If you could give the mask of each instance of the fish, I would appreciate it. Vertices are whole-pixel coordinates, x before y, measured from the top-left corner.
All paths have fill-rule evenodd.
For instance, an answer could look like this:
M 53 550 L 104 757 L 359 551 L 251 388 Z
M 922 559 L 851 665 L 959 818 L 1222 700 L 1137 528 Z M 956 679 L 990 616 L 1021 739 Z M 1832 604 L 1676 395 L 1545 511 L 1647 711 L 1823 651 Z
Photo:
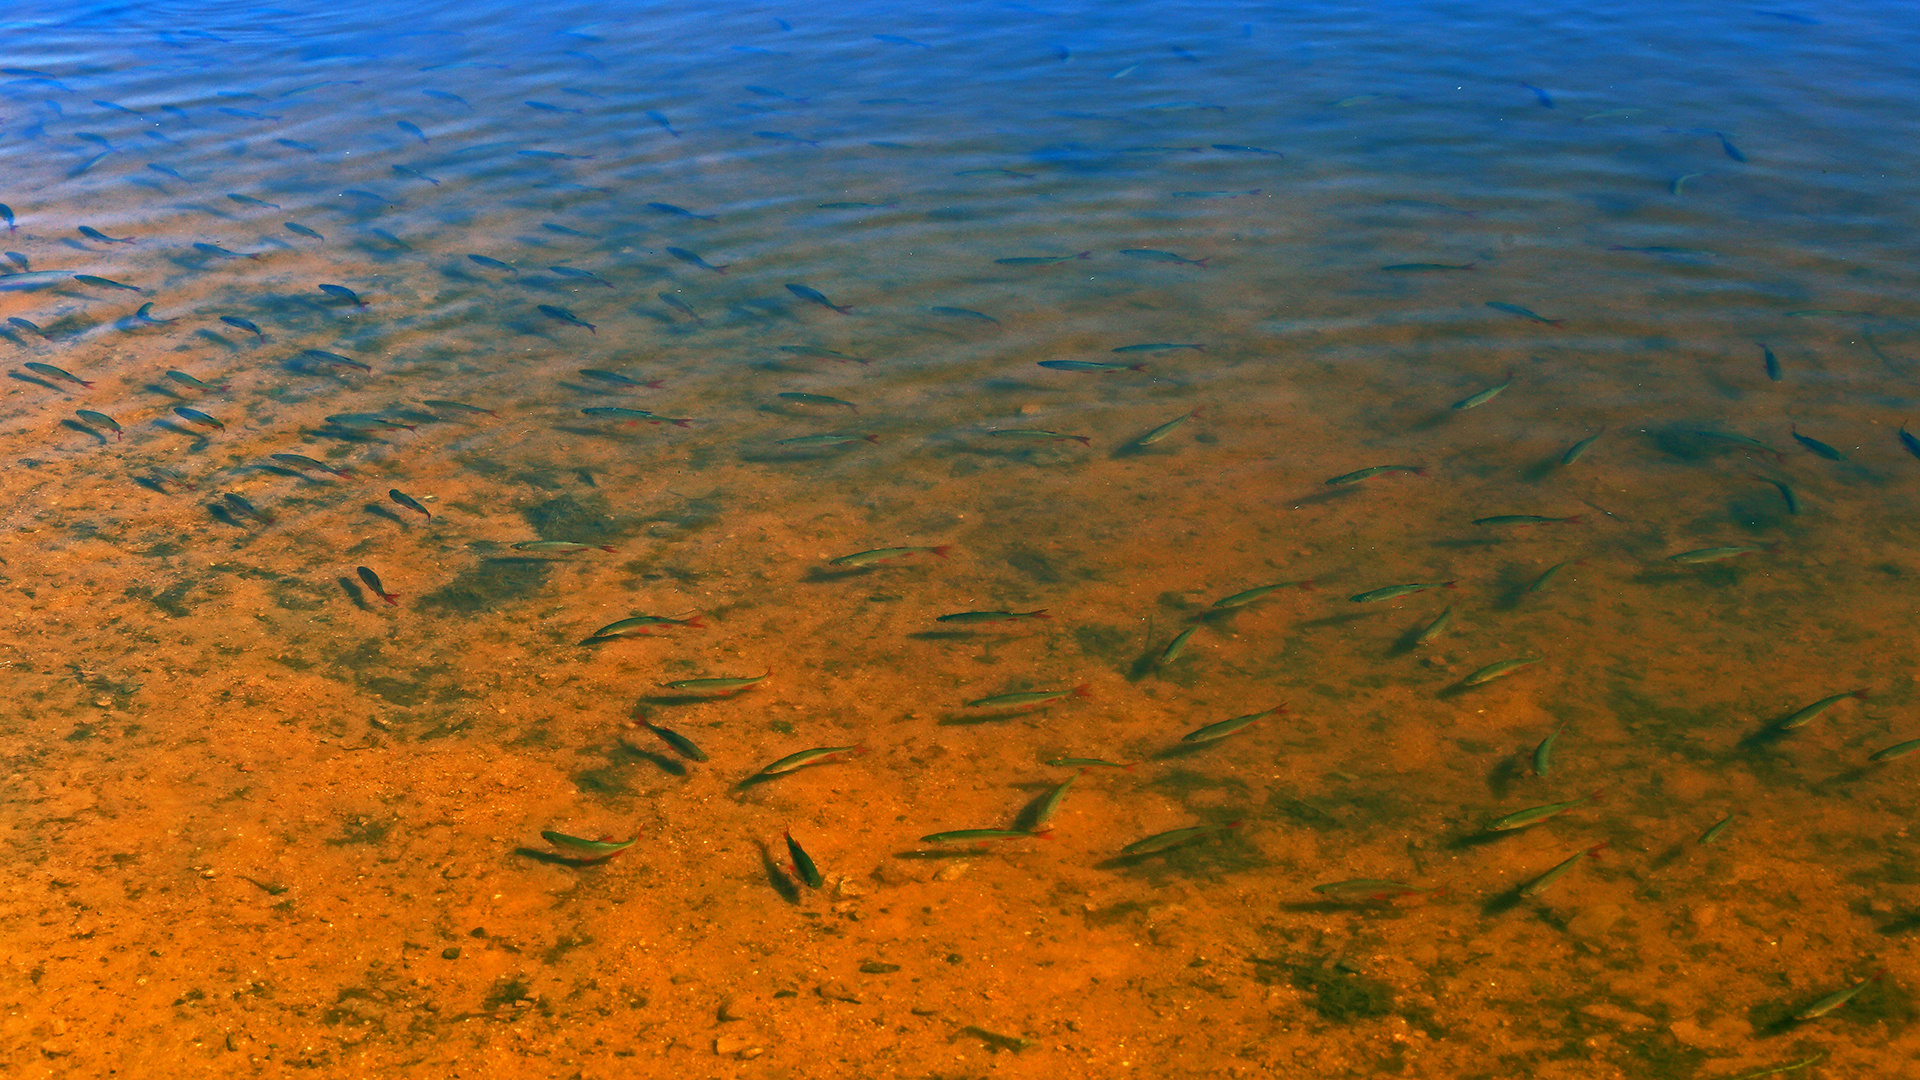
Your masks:
M 282 209 L 281 205 L 264 201 L 257 198 L 241 194 L 228 193 L 225 197 L 229 200 L 241 205 L 254 206 L 273 209 Z
M 1573 464 L 1583 457 L 1596 441 L 1605 433 L 1605 429 L 1577 442 L 1562 455 L 1559 463 L 1563 466 L 1568 466 Z
M 844 754 L 860 755 L 869 751 L 863 742 L 853 746 L 823 747 L 804 750 L 784 757 L 764 767 L 755 775 L 762 776 L 779 775 Z
M 1466 676 L 1462 681 L 1462 686 L 1478 686 L 1510 674 L 1516 671 L 1542 661 L 1544 657 L 1526 657 L 1499 661 L 1485 666 Z
M 1177 829 L 1149 836 L 1129 844 L 1121 849 L 1121 855 L 1141 855 L 1159 853 L 1201 840 L 1209 836 L 1238 828 L 1242 825 L 1242 820 L 1219 825 L 1203 825 Z
M 1382 272 L 1401 273 L 1427 272 L 1474 271 L 1477 264 L 1446 264 L 1421 262 L 1384 265 L 1379 268 Z
M 1783 460 L 1784 455 L 1774 447 L 1759 440 L 1746 436 L 1733 433 L 1702 429 L 1692 431 L 1691 434 L 1698 438 L 1728 442 L 1774 455 L 1777 460 Z
M 1166 647 L 1158 659 L 1157 664 L 1162 666 L 1170 664 L 1180 656 L 1192 637 L 1200 627 L 1198 623 L 1189 627 L 1173 638 Z
M 1608 250 L 1682 257 L 1713 257 L 1715 253 L 1701 249 L 1659 245 L 1636 246 L 1610 245 Z
M 1090 250 L 1071 255 L 1031 257 L 1013 257 L 994 259 L 995 264 L 1017 266 L 1040 265 L 1050 265 L 1078 259 L 1090 259 L 1092 254 Z
M 1846 455 L 1835 448 L 1821 441 L 1801 434 L 1797 432 L 1797 425 L 1790 424 L 1790 433 L 1796 441 L 1810 451 L 1821 457 L 1836 461 L 1846 461 Z
M 1585 524 L 1585 516 L 1552 517 L 1528 514 L 1510 514 L 1474 519 L 1471 523 L 1477 526 L 1527 526 L 1550 523 L 1573 524 Z
M 626 636 L 649 636 L 651 627 L 676 627 L 706 629 L 701 615 L 694 615 L 686 619 L 677 619 L 663 616 L 647 615 L 638 615 L 619 620 L 602 627 L 591 634 L 586 640 L 592 642 Z
M 1803 726 L 1810 722 L 1833 705 L 1850 697 L 1864 701 L 1868 696 L 1868 688 L 1859 688 L 1854 690 L 1831 695 L 1803 707 L 1774 722 L 1773 727 L 1778 730 L 1792 730 Z
M 165 377 L 173 381 L 197 390 L 226 392 L 229 388 L 228 384 L 214 384 L 208 383 L 186 372 L 177 370 L 170 370 L 165 373 Z
M 317 288 L 328 295 L 350 303 L 359 308 L 364 309 L 368 307 L 368 303 L 364 301 L 352 290 L 337 284 L 318 284 Z
M 233 259 L 244 258 L 257 260 L 260 256 L 256 254 L 248 254 L 235 252 L 215 244 L 200 242 L 196 242 L 191 246 L 202 253 L 216 257 Z
M 1898 436 L 1901 443 L 1915 458 L 1920 458 L 1920 437 L 1913 436 L 1904 425 L 1899 429 Z
M 691 740 L 676 731 L 653 724 L 643 716 L 638 721 L 645 727 L 665 742 L 680 755 L 693 761 L 704 762 L 708 760 L 708 755 Z
M 643 382 L 617 372 L 598 369 L 579 369 L 578 374 L 590 380 L 628 387 L 658 389 L 663 387 L 664 380 L 658 379 Z
M 1800 505 L 1794 489 L 1785 481 L 1757 474 L 1748 474 L 1755 480 L 1770 484 L 1779 491 L 1786 505 L 1788 513 L 1797 515 L 1800 511 Z
M 824 295 L 818 291 L 803 284 L 790 283 L 785 286 L 788 291 L 799 298 L 807 300 L 844 315 L 852 314 L 852 307 L 834 304 Z
M 1736 815 L 1728 814 L 1710 827 L 1699 837 L 1697 842 L 1701 844 L 1713 844 L 1733 823 Z
M 1531 583 L 1526 590 L 1529 594 L 1542 591 L 1569 566 L 1583 564 L 1585 559 L 1576 559 L 1559 563 L 1549 568 Z
M 1523 897 L 1537 896 L 1553 883 L 1570 872 L 1587 858 L 1597 858 L 1600 852 L 1609 846 L 1607 842 L 1602 842 L 1572 856 L 1520 888 L 1518 894 Z
M 1038 366 L 1054 370 L 1082 372 L 1095 372 L 1108 373 L 1124 371 L 1144 372 L 1147 368 L 1144 363 L 1130 365 L 1121 363 L 1074 360 L 1047 360 L 1036 362 Z
M 1248 153 L 1276 156 L 1284 156 L 1284 152 L 1251 146 L 1231 144 L 1211 144 L 1213 149 L 1229 152 Z
M 1357 603 L 1368 603 L 1391 599 L 1439 588 L 1453 589 L 1457 583 L 1457 579 L 1453 581 L 1426 583 L 1412 583 L 1393 585 L 1378 588 L 1352 596 L 1350 600 Z
M 945 831 L 919 837 L 921 843 L 968 842 L 1033 838 L 1037 836 L 1044 838 L 1042 834 L 1027 830 L 1013 829 L 966 829 Z
M 1510 387 L 1514 379 L 1514 373 L 1510 371 L 1505 381 L 1501 383 L 1478 392 L 1453 404 L 1451 408 L 1455 410 L 1462 410 L 1471 409 L 1487 403 Z
M 74 132 L 75 137 L 104 147 L 111 152 L 118 149 L 105 137 L 96 133 L 83 131 Z
M 576 268 L 556 265 L 547 267 L 549 271 L 564 277 L 592 280 L 596 283 L 608 288 L 613 288 L 612 284 L 592 272 Z
M 853 412 L 858 412 L 858 407 L 853 403 L 829 396 L 800 392 L 780 392 L 776 396 L 781 399 L 802 404 L 839 407 L 844 407 Z
M 1137 448 L 1154 444 L 1164 439 L 1188 420 L 1198 417 L 1202 411 L 1199 406 L 1190 412 L 1158 426 L 1134 441 L 1131 445 Z
M 818 889 L 824 885 L 824 879 L 814 862 L 798 841 L 793 838 L 789 828 L 785 833 L 785 840 L 796 876 L 811 888 Z
M 873 34 L 874 38 L 883 42 L 925 49 L 931 49 L 933 46 L 898 35 L 890 34 Z
M 1874 762 L 1881 762 L 1895 759 L 1920 750 L 1920 737 L 1898 743 L 1870 754 L 1868 760 Z
M 1748 160 L 1745 154 L 1736 147 L 1724 133 L 1716 131 L 1714 133 L 1719 140 L 1727 157 L 1735 161 L 1744 163 Z
M 1264 711 L 1207 724 L 1183 736 L 1181 742 L 1192 744 L 1209 742 L 1224 738 L 1237 732 L 1261 719 L 1283 713 L 1286 709 L 1286 704 L 1282 703 Z
M 377 228 L 371 228 L 366 230 L 371 234 L 402 250 L 412 250 L 412 246 L 388 230 Z
M 409 121 L 399 120 L 395 123 L 399 129 L 417 138 L 423 143 L 430 143 L 429 137 L 423 132 L 421 128 Z
M 1025 612 L 999 611 L 973 611 L 954 613 L 938 616 L 935 621 L 942 623 L 961 625 L 1008 622 L 1037 619 L 1051 619 L 1046 608 Z
M 996 175 L 1023 179 L 1032 178 L 1037 174 L 1021 172 L 1004 168 L 981 168 L 957 171 L 952 174 L 958 177 L 981 175 Z M 905 144 L 885 144 L 904 149 L 913 149 Z M 872 145 L 883 145 L 876 143 Z
M 908 546 L 872 549 L 830 559 L 829 565 L 852 567 L 859 567 L 895 561 L 917 553 L 928 553 L 944 559 L 952 549 L 952 545 Z
M 21 253 L 12 251 L 8 251 L 4 253 L 6 259 L 10 262 L 19 267 L 22 272 L 31 271 L 30 261 L 27 256 Z
M 237 316 L 226 315 L 220 317 L 220 321 L 228 325 L 251 332 L 258 336 L 265 336 L 257 325 L 245 318 Z
M 122 431 L 121 426 L 111 417 L 104 413 L 92 410 L 78 410 L 75 415 L 84 423 L 91 427 L 107 429 L 114 434 L 116 442 L 121 440 Z
M 1850 1001 L 1869 985 L 1878 982 L 1885 974 L 1885 968 L 1851 986 L 1823 997 L 1793 1014 L 1792 1019 L 1796 1021 L 1805 1021 L 1824 1016 Z
M 615 841 L 609 837 L 597 840 L 578 837 L 550 830 L 543 830 L 541 836 L 551 844 L 586 855 L 597 861 L 608 859 L 631 846 L 637 841 L 638 835 L 623 841 Z
M 425 181 L 435 186 L 439 186 L 442 181 L 411 167 L 394 163 L 391 168 L 395 173 L 408 177 Z
M 1079 767 L 1083 768 L 1098 767 L 1116 768 L 1126 771 L 1132 771 L 1136 763 L 1123 763 L 1108 761 L 1103 759 L 1075 757 L 1063 757 L 1048 760 L 1044 764 L 1057 767 Z
M 91 239 L 102 242 L 131 244 L 137 242 L 136 238 L 117 238 L 111 237 L 89 226 L 81 226 L 77 229 L 81 234 Z
M 1680 553 L 1666 557 L 1667 561 L 1685 564 L 1697 564 L 1717 562 L 1753 553 L 1768 552 L 1775 550 L 1779 545 L 1775 543 L 1764 545 L 1736 545 L 1705 548 Z
M 307 349 L 302 351 L 301 356 L 307 361 L 327 366 L 346 367 L 362 371 L 371 371 L 371 366 L 340 354 L 318 349 Z
M 4 220 L 8 228 L 9 232 L 17 231 L 17 227 L 15 214 L 12 208 L 8 204 L 0 203 L 0 220 Z
M 1453 606 L 1449 605 L 1433 620 L 1413 636 L 1413 644 L 1423 644 L 1433 639 L 1450 627 L 1453 619 Z
M 382 430 L 395 429 L 416 430 L 416 426 L 408 424 L 371 413 L 360 413 L 356 414 L 334 414 L 324 418 L 329 425 L 348 430 Z
M 1684 185 L 1688 180 L 1703 177 L 1705 173 L 1686 173 L 1676 177 L 1671 181 L 1669 186 L 1670 194 L 1677 195 L 1683 194 Z
M 324 240 L 324 236 L 315 230 L 296 222 L 286 222 L 282 225 L 287 230 L 311 239 Z
M 305 455 L 290 453 L 276 453 L 269 456 L 271 460 L 298 469 L 309 469 L 321 471 L 337 477 L 348 477 L 352 475 L 351 470 L 343 467 L 334 467 Z
M 420 513 L 430 521 L 432 517 L 431 512 L 416 500 L 398 489 L 389 489 L 389 499 L 397 504 Z
M 285 138 L 278 138 L 274 141 L 280 145 L 307 153 L 317 153 L 320 149 L 312 144 Z
M 884 203 L 876 203 L 852 201 L 817 204 L 817 208 L 833 210 L 879 208 L 889 208 L 898 204 L 898 200 L 891 200 Z
M 1398 473 L 1410 473 L 1415 475 L 1424 476 L 1428 474 L 1426 467 L 1406 465 L 1381 465 L 1365 468 L 1328 479 L 1325 483 L 1330 486 L 1356 483 L 1380 475 Z
M 517 272 L 516 268 L 510 264 L 492 257 L 470 253 L 466 257 L 471 261 L 479 265 L 491 268 L 504 270 L 510 272 Z
M 693 422 L 693 418 L 674 418 L 662 416 L 644 410 L 620 407 L 594 407 L 581 410 L 586 415 L 624 419 L 630 422 L 646 422 L 656 424 L 671 424 L 677 427 L 690 427 Z
M 1401 896 L 1431 893 L 1436 892 L 1434 888 L 1414 886 L 1395 881 L 1374 879 L 1354 879 L 1329 883 L 1313 886 L 1311 891 L 1335 900 L 1366 900 L 1379 901 Z
M 1037 833 L 1049 828 L 1048 824 L 1057 811 L 1064 798 L 1082 774 L 1077 773 L 1052 789 L 1037 803 L 1030 819 L 1029 826 L 1030 831 Z
M 389 593 L 385 591 L 378 575 L 372 570 L 364 566 L 356 567 L 357 574 L 361 581 L 366 585 L 387 604 L 397 606 L 398 594 Z
M 1549 319 L 1521 306 L 1501 301 L 1488 301 L 1486 306 L 1518 317 L 1556 327 L 1563 325 L 1565 319 Z
M 877 444 L 881 441 L 877 434 L 823 433 L 813 435 L 799 436 L 776 440 L 775 445 L 781 445 L 803 447 L 841 445 L 865 441 Z
M 277 121 L 283 118 L 278 115 L 266 114 L 255 111 L 230 107 L 221 107 L 214 110 L 222 114 L 241 118 L 273 120 Z
M 1506 831 L 1533 825 L 1567 811 L 1588 804 L 1598 797 L 1598 791 L 1575 799 L 1533 807 L 1512 813 L 1490 822 L 1487 827 L 1487 831 Z
M 1054 441 L 1076 441 L 1085 446 L 1091 446 L 1090 436 L 1066 434 L 1050 430 L 1036 429 L 992 429 L 987 432 L 987 436 L 1011 438 L 1019 440 Z
M 1771 381 L 1781 381 L 1782 373 L 1778 359 L 1770 347 L 1762 342 L 1761 347 L 1763 351 L 1763 360 L 1766 372 Z
M 43 338 L 48 338 L 46 332 L 29 320 L 16 316 L 7 318 L 8 324 Z
M 683 248 L 667 247 L 666 252 L 679 260 L 692 265 L 718 273 L 723 273 L 733 264 L 710 265 L 699 255 Z
M 1211 257 L 1192 259 L 1170 252 L 1153 249 L 1123 249 L 1118 254 L 1123 257 L 1143 261 L 1180 263 L 1204 268 Z
M 495 411 L 482 408 L 461 402 L 441 399 L 428 399 L 421 402 L 428 407 L 444 411 L 474 413 L 482 413 L 489 416 L 496 416 Z
M 662 688 L 691 693 L 713 694 L 717 696 L 730 696 L 759 684 L 769 677 L 770 672 L 756 677 L 700 677 L 657 684 Z
M 84 274 L 74 274 L 73 279 L 83 284 L 99 287 L 139 292 L 143 290 L 138 286 L 130 285 L 102 277 Z
M 660 112 L 656 110 L 647 110 L 645 114 L 674 138 L 681 138 L 680 134 L 672 126 L 668 119 Z
M 274 516 L 267 512 L 260 510 L 243 497 L 235 493 L 227 493 L 222 497 L 228 505 L 259 522 L 269 524 L 274 521 Z
M 852 356 L 832 350 L 814 346 L 801 346 L 786 345 L 777 347 L 781 350 L 798 355 L 868 365 L 872 362 L 868 359 Z
M 616 548 L 606 545 L 595 545 L 570 541 L 552 540 L 521 541 L 510 545 L 515 550 L 541 552 L 568 553 L 597 548 L 608 553 L 617 552 Z
M 192 423 L 202 426 L 224 431 L 226 426 L 217 419 L 201 411 L 189 407 L 179 406 L 172 410 L 175 414 Z
M 1290 587 L 1309 591 L 1314 588 L 1314 582 L 1309 579 L 1270 584 L 1250 588 L 1215 601 L 1210 607 L 1215 610 L 1223 610 L 1237 608 L 1250 604 L 1282 589 Z
M 550 305 L 537 305 L 537 310 L 550 318 L 570 325 L 581 326 L 589 329 L 590 333 L 597 333 L 595 326 L 579 318 L 566 309 Z
M 576 108 L 564 107 L 532 100 L 522 102 L 527 106 L 543 112 L 584 114 L 584 110 Z
M 1196 343 L 1142 343 L 1114 348 L 1110 351 L 1119 354 L 1142 353 L 1153 353 L 1183 349 L 1191 349 L 1195 351 L 1205 351 L 1207 345 Z
M 471 110 L 471 106 L 464 98 L 459 95 L 444 91 L 433 89 L 423 89 L 422 94 L 440 100 L 455 102 Z
M 1536 747 L 1532 756 L 1532 766 L 1535 776 L 1544 778 L 1550 774 L 1552 754 L 1558 739 L 1565 726 L 1564 722 L 1544 738 Z
M 1085 698 L 1090 696 L 1091 685 L 1084 683 L 1068 689 L 1006 693 L 965 702 L 963 707 L 977 709 L 1026 709 L 1043 707 L 1071 697 Z
M 72 383 L 84 388 L 92 388 L 94 383 L 80 378 L 56 366 L 38 362 L 27 362 L 22 365 L 28 370 L 55 380 Z
M 1517 85 L 1532 92 L 1542 107 L 1547 108 L 1554 108 L 1555 104 L 1551 96 L 1544 89 L 1522 82 Z
M 700 214 L 676 205 L 657 202 L 651 202 L 646 204 L 648 208 L 661 213 L 701 220 L 710 221 L 718 220 L 715 215 Z

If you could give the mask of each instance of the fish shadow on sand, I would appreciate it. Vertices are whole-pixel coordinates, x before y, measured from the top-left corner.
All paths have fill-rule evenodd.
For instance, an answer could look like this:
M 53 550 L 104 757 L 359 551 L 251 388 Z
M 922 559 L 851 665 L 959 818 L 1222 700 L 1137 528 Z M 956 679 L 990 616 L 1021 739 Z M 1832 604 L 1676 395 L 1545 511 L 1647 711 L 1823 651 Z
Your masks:
M 66 392 L 64 388 L 53 382 L 32 375 L 19 372 L 10 372 L 9 377 L 17 381 L 28 383 L 42 387 L 46 389 L 62 393 Z
M 791 878 L 774 856 L 766 843 L 762 841 L 755 844 L 761 861 L 761 868 L 768 884 L 784 901 L 791 905 L 797 905 L 801 902 L 802 894 L 798 883 Z
M 363 611 L 374 611 L 374 607 L 367 601 L 367 594 L 360 583 L 352 577 L 343 576 L 336 578 L 336 582 L 347 596 L 350 602 Z
M 591 857 L 570 856 L 522 846 L 515 849 L 512 854 L 544 864 L 577 868 L 598 867 L 607 863 L 611 856 Z
M 648 762 L 663 772 L 676 777 L 686 777 L 690 771 L 685 764 L 675 758 L 638 746 L 622 738 L 619 744 L 625 756 Z
M 415 523 L 409 519 L 405 518 L 382 504 L 370 502 L 363 504 L 364 511 L 373 516 L 385 519 L 399 526 L 404 530 L 410 531 Z
M 102 445 L 110 441 L 103 433 L 75 419 L 66 419 L 61 421 L 60 426 L 67 429 L 96 437 Z

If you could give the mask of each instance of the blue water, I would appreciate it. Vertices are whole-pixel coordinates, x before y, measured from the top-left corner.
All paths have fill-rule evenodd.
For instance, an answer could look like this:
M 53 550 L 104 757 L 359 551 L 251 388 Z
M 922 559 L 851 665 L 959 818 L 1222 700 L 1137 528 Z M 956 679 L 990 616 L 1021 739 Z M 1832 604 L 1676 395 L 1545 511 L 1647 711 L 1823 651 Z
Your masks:
M 0 1059 L 25 1074 L 622 1075 L 1345 1075 L 1654 1077 L 1895 1074 L 1914 1058 L 1915 802 L 1910 717 L 1916 395 L 1914 21 L 1902 6 L 1147 5 L 781 8 L 13 4 L 0 19 L 0 199 L 12 213 L 0 302 L 11 366 L 0 406 L 9 709 L 0 828 L 17 869 L 0 920 L 12 956 Z M 977 845 L 919 839 L 955 829 L 1029 829 L 1070 777 L 1045 830 Z M 768 674 L 735 697 L 663 683 Z M 843 750 L 769 778 L 761 768 L 809 747 Z M 605 862 L 564 837 L 638 841 Z M 643 636 L 600 629 L 640 614 L 674 620 Z M 1212 723 L 1263 714 L 1220 740 L 1182 738 Z M 1539 825 L 1494 828 L 1507 814 L 1558 804 Z M 967 703 L 1046 691 L 1034 706 Z

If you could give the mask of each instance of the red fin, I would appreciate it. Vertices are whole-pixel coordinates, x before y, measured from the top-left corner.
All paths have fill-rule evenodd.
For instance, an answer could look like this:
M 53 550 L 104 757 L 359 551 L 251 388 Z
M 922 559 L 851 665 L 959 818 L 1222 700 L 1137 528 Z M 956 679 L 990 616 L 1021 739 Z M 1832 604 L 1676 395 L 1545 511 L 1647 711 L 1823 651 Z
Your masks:
M 398 594 L 394 594 L 382 592 L 379 594 L 387 604 L 397 606 Z
M 1597 857 L 1600 852 L 1610 847 L 1610 842 L 1602 842 L 1589 848 L 1585 853 L 1588 857 Z
M 663 389 L 664 379 L 657 379 L 642 383 L 644 387 L 652 389 Z
M 1305 591 L 1313 591 L 1316 587 L 1314 580 L 1307 579 L 1300 582 L 1296 583 L 1296 587 Z
M 1207 263 L 1211 257 L 1204 257 L 1197 260 L 1187 260 L 1190 264 L 1205 268 Z
M 1862 701 L 1868 700 L 1870 688 L 1863 687 L 1850 692 L 1851 696 Z
M 1090 697 L 1091 683 L 1083 683 L 1074 687 L 1070 693 L 1074 696 L 1084 698 Z
M 1091 259 L 1091 251 L 1084 251 L 1072 257 L 1078 259 Z
M 863 742 L 854 747 L 848 752 L 854 756 L 860 756 L 870 752 L 870 748 Z
M 1562 523 L 1575 524 L 1586 524 L 1584 516 L 1576 515 L 1562 519 Z
M 1458 579 L 1442 583 L 1442 587 L 1451 590 L 1456 590 Z
M 675 419 L 670 422 L 677 427 L 690 428 L 692 424 L 692 419 Z
M 684 624 L 689 627 L 704 629 L 708 627 L 701 621 L 703 615 L 695 615 L 684 621 Z
M 938 545 L 928 549 L 931 553 L 944 559 L 952 549 L 954 545 Z
M 1050 619 L 1046 609 L 1042 609 L 1027 613 L 1024 613 L 1024 617 L 1042 619 Z
M 601 545 L 600 550 L 611 553 L 617 552 L 616 548 L 611 546 Z
M 1077 441 L 1084 446 L 1090 447 L 1091 443 L 1090 437 L 1086 436 L 1070 436 L 1073 440 Z
M 879 444 L 881 440 L 877 434 L 870 434 L 872 433 L 863 436 L 864 440 L 875 444 Z

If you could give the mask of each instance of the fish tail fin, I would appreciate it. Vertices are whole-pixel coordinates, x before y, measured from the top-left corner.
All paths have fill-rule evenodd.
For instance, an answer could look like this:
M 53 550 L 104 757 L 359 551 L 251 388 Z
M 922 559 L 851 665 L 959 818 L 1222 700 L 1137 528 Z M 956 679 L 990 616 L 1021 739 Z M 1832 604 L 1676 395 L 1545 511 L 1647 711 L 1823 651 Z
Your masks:
M 704 629 L 708 626 L 701 621 L 704 617 L 700 614 L 696 614 L 685 620 L 685 625 L 694 628 Z
M 1589 857 L 1598 857 L 1599 853 L 1610 847 L 1610 842 L 1601 842 L 1589 848 L 1585 853 Z
M 610 553 L 616 553 L 618 549 L 609 545 L 601 545 L 598 549 Z
M 1083 683 L 1074 687 L 1071 692 L 1071 695 L 1082 698 L 1087 698 L 1091 696 L 1091 683 Z
M 859 743 L 848 752 L 854 756 L 861 756 L 871 752 L 871 748 L 867 746 L 864 742 Z
M 1187 260 L 1193 265 L 1203 268 L 1205 268 L 1211 257 L 1205 257 L 1195 260 Z
M 720 273 L 724 274 L 729 267 L 734 264 L 722 264 L 717 266 L 712 267 L 716 273 Z
M 1311 591 L 1315 589 L 1316 585 L 1314 579 L 1307 579 L 1296 583 L 1296 587 L 1304 591 Z
M 1039 609 L 1025 614 L 1027 618 L 1050 619 L 1050 615 L 1047 613 L 1047 609 Z
M 877 434 L 870 433 L 863 436 L 863 440 L 876 444 L 880 443 L 881 439 Z
M 1090 447 L 1091 443 L 1090 437 L 1077 435 L 1078 436 L 1071 436 L 1072 440 L 1079 442 L 1082 446 Z
M 393 606 L 397 606 L 398 594 L 382 592 L 380 594 L 384 602 Z
M 1129 763 L 1121 766 L 1122 770 L 1130 773 L 1134 771 L 1135 767 L 1138 763 Z
M 693 421 L 689 418 L 683 418 L 679 419 L 675 419 L 671 421 L 674 426 L 685 428 L 690 428 Z
M 1239 819 L 1227 823 L 1222 827 L 1229 830 L 1239 828 L 1245 824 L 1245 819 Z
M 1584 516 L 1580 515 L 1574 515 L 1563 519 L 1564 523 L 1573 524 L 1586 524 L 1586 520 Z
M 1092 254 L 1090 250 L 1084 251 L 1073 256 L 1076 259 L 1090 259 Z
M 843 315 L 851 315 L 854 309 L 849 305 L 830 305 L 834 310 Z
M 1850 692 L 1850 696 L 1862 701 L 1868 700 L 1870 688 L 1863 687 Z
M 1043 825 L 1030 831 L 1030 835 L 1037 839 L 1052 840 L 1052 825 Z
M 1416 467 L 1411 470 L 1414 475 L 1425 477 L 1428 476 L 1430 471 L 1428 467 L 1421 466 L 1423 467 Z
M 946 558 L 948 554 L 952 549 L 954 545 L 938 545 L 927 549 L 934 555 L 941 558 Z
M 1457 590 L 1458 579 L 1455 579 L 1442 583 L 1443 588 L 1451 590 Z
M 645 387 L 651 389 L 663 389 L 664 379 L 656 379 L 641 384 Z
M 1137 364 L 1129 365 L 1128 370 L 1144 373 L 1147 369 L 1147 364 L 1143 362 Z

